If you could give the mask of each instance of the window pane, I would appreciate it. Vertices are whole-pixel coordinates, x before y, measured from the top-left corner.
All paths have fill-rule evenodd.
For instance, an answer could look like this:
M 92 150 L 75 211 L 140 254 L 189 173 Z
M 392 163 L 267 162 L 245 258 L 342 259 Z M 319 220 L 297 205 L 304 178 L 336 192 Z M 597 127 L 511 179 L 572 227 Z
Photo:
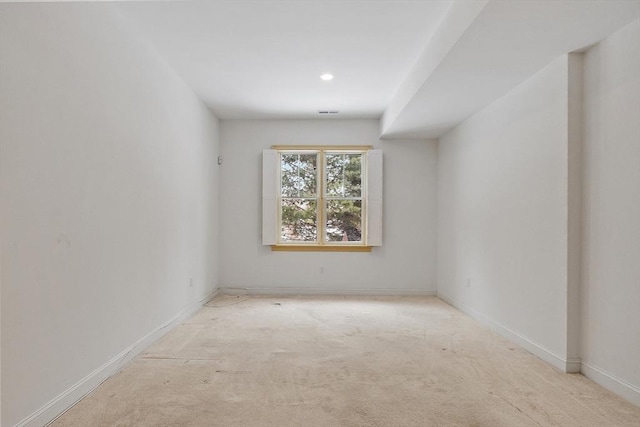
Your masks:
M 362 241 L 362 202 L 359 200 L 330 200 L 326 202 L 327 210 L 326 214 L 327 218 L 326 223 L 326 238 L 328 242 L 348 241 L 353 242 L 357 242 Z
M 330 197 L 361 197 L 362 166 L 362 154 L 350 154 L 328 153 L 326 156 L 326 194 Z
M 282 199 L 281 206 L 281 240 L 284 242 L 312 242 L 316 241 L 317 231 L 317 204 L 315 199 Z
M 284 197 L 294 197 L 303 198 L 316 196 L 316 176 L 317 154 L 283 154 L 281 156 L 281 195 Z

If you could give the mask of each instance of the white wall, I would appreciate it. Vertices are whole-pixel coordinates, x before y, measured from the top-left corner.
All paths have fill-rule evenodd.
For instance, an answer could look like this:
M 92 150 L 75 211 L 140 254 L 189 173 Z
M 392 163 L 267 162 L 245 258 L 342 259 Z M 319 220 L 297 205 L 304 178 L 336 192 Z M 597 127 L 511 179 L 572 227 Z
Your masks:
M 221 171 L 221 287 L 249 289 L 253 292 L 321 293 L 434 293 L 436 289 L 435 201 L 436 179 L 436 144 L 432 141 L 379 141 L 379 124 L 377 120 L 329 120 L 253 121 L 221 121 L 221 150 L 224 160 Z M 306 145 L 371 145 L 384 150 L 384 214 L 383 246 L 366 253 L 272 252 L 269 246 L 261 246 L 261 151 L 274 145 Z M 325 274 L 320 274 L 320 267 L 324 267 Z
M 640 405 L 640 21 L 636 21 L 598 44 L 585 54 L 585 76 L 584 189 L 582 272 L 582 345 L 583 373 L 607 386 Z
M 212 292 L 217 283 L 217 120 L 163 61 L 131 32 L 111 5 L 102 3 L 2 4 L 0 19 L 0 91 L 2 282 L 2 426 L 13 426 L 44 406 L 110 360 Z
M 563 56 L 441 138 L 439 143 L 438 180 L 438 294 L 480 319 L 561 369 L 567 369 L 567 280 L 568 108 L 568 79 L 569 57 Z

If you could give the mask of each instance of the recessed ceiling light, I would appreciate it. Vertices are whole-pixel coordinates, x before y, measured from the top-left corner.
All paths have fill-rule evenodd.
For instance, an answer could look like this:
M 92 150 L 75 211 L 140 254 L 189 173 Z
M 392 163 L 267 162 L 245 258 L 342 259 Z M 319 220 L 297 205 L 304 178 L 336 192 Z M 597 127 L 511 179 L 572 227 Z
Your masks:
M 322 75 L 321 74 L 320 78 L 325 81 L 329 81 L 333 79 L 335 77 L 332 74 L 326 73 Z

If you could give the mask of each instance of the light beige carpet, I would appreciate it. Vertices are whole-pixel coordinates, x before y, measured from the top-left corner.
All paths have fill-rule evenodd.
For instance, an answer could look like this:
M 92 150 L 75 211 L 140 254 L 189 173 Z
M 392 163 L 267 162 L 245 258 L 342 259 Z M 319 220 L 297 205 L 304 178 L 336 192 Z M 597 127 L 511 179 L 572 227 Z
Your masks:
M 485 328 L 437 298 L 393 298 L 317 297 L 276 298 L 218 297 L 182 325 L 177 327 L 56 421 L 53 426 L 297 426 L 508 426 L 640 426 L 640 409 L 581 376 L 562 373 Z

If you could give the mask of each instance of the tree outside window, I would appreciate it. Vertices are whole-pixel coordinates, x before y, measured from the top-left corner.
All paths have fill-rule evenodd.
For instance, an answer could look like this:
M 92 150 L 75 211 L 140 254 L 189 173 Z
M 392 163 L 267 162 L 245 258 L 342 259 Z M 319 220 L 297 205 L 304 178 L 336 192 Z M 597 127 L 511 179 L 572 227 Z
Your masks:
M 294 150 L 280 152 L 280 243 L 354 244 L 363 243 L 363 159 L 365 154 L 361 151 L 317 150 L 311 151 Z

